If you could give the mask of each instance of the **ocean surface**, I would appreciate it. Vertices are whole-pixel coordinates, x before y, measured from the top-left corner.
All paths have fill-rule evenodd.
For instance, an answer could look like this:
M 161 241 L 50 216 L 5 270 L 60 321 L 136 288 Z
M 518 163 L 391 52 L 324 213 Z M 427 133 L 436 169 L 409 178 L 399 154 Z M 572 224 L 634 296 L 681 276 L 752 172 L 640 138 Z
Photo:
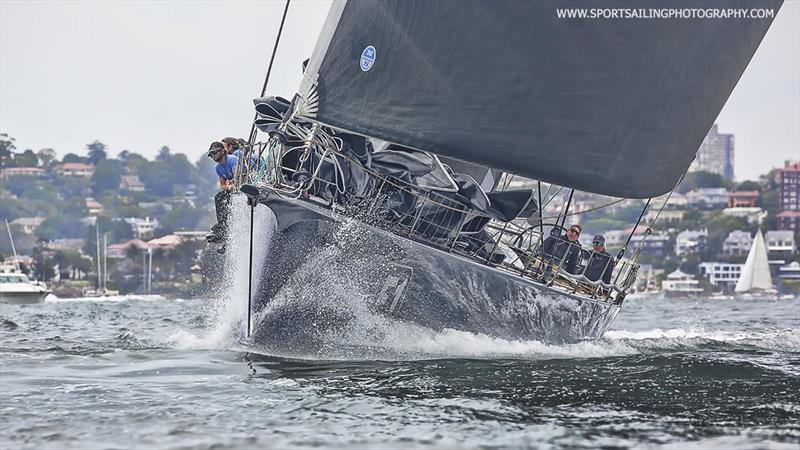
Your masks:
M 604 339 L 567 345 L 548 345 L 534 341 L 509 341 L 449 330 L 441 332 L 408 327 L 406 335 L 395 333 L 389 350 L 376 349 L 337 360 L 254 354 L 234 336 L 240 323 L 224 300 L 174 300 L 140 297 L 50 300 L 38 305 L 0 305 L 0 449 L 21 448 L 140 448 L 203 449 L 312 447 L 335 448 L 642 448 L 797 449 L 800 444 L 800 300 L 688 300 L 630 299 Z

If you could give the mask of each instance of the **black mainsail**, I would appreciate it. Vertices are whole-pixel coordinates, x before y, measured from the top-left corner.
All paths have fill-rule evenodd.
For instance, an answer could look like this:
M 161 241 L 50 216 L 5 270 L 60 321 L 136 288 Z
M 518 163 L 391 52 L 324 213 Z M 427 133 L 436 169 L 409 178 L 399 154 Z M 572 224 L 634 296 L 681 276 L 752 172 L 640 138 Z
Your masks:
M 772 18 L 568 19 L 559 17 L 558 8 L 679 8 L 752 9 L 755 2 L 743 0 L 566 1 L 359 1 L 335 2 L 308 66 L 301 92 L 305 116 L 332 127 L 547 182 L 596 193 L 620 197 L 645 198 L 667 193 L 689 166 L 699 146 L 771 24 Z M 777 11 L 783 0 L 763 0 L 756 6 Z

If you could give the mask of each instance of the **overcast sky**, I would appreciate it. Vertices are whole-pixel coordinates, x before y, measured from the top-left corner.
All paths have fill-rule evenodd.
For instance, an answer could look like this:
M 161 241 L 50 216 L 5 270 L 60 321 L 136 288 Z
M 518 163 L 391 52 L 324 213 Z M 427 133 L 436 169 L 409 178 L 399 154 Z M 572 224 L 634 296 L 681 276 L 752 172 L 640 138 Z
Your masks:
M 210 141 L 229 135 L 246 137 L 253 114 L 251 99 L 259 94 L 283 9 L 284 1 L 0 1 L 0 132 L 16 137 L 18 149 L 52 147 L 61 155 L 68 152 L 85 153 L 85 144 L 97 139 L 107 144 L 114 155 L 125 148 L 152 158 L 163 144 L 196 160 L 208 147 Z M 800 0 L 787 0 L 719 117 L 720 132 L 736 134 L 736 175 L 739 180 L 752 178 L 789 159 L 800 159 Z M 310 55 L 330 4 L 328 0 L 294 0 L 291 5 L 267 94 L 290 96 L 300 84 L 300 62 Z

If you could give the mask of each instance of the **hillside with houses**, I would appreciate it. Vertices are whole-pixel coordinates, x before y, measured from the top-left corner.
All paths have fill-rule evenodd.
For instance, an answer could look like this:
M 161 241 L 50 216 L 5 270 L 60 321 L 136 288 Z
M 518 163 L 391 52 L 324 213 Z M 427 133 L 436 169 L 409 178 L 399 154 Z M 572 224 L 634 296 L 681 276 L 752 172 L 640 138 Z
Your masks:
M 74 293 L 98 283 L 98 254 L 108 270 L 99 269 L 109 288 L 125 293 L 152 292 L 181 294 L 193 290 L 215 275 L 219 256 L 207 246 L 203 237 L 212 222 L 216 180 L 211 159 L 199 156 L 194 163 L 185 155 L 163 146 L 153 160 L 125 150 L 111 157 L 106 146 L 97 141 L 87 144 L 86 148 L 58 159 L 53 149 L 18 151 L 12 137 L 0 136 L 0 219 L 9 221 L 21 263 L 35 278 L 52 282 L 61 292 Z M 658 290 L 669 275 L 695 283 L 705 292 L 730 291 L 735 285 L 758 229 L 764 233 L 772 276 L 781 291 L 797 292 L 800 287 L 800 162 L 789 161 L 754 180 L 734 182 L 732 166 L 732 135 L 721 134 L 713 127 L 690 170 L 672 194 L 653 199 L 638 228 L 633 229 L 645 200 L 611 198 L 585 193 L 575 193 L 568 220 L 583 225 L 584 246 L 589 247 L 594 234 L 604 234 L 609 252 L 616 253 L 630 236 L 632 244 L 641 246 L 640 290 Z M 555 195 L 542 207 L 545 218 L 560 215 L 564 202 L 556 187 L 543 186 Z M 0 233 L 0 258 L 11 261 L 11 247 L 6 233 Z M 510 180 L 509 187 L 536 187 L 535 182 L 515 177 Z M 104 256 L 98 253 L 97 241 L 106 249 Z
M 202 282 L 205 244 L 204 236 L 211 222 L 213 211 L 212 198 L 216 188 L 213 164 L 208 158 L 199 158 L 194 163 L 184 154 L 174 153 L 167 147 L 162 147 L 153 161 L 133 152 L 121 151 L 113 158 L 101 142 L 91 142 L 81 152 L 67 153 L 60 160 L 52 149 L 18 151 L 12 137 L 0 135 L 0 221 L 8 221 L 11 230 L 21 266 L 37 279 L 48 280 L 57 291 L 74 294 L 97 283 L 97 243 L 106 244 L 106 254 L 100 256 L 108 270 L 101 270 L 109 288 L 125 293 L 138 292 L 181 293 Z M 13 262 L 12 250 L 4 224 L 0 241 L 0 257 L 7 263 Z

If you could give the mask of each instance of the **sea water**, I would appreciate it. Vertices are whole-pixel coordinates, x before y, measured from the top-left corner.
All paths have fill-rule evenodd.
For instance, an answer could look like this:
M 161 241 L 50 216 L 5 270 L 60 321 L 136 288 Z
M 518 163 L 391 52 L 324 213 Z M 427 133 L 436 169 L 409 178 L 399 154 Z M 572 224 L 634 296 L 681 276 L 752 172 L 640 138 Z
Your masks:
M 334 276 L 313 289 L 294 292 L 280 301 L 345 302 L 354 322 L 353 334 L 338 335 L 332 349 L 350 345 L 348 352 L 279 354 L 247 345 L 246 333 L 248 245 L 229 247 L 226 268 L 230 289 L 211 290 L 203 301 L 130 296 L 96 299 L 50 299 L 38 305 L 0 305 L 0 448 L 201 449 L 252 448 L 536 448 L 797 449 L 800 444 L 800 300 L 628 299 L 615 323 L 602 339 L 565 345 L 507 340 L 454 330 L 435 331 L 379 317 L 358 306 L 361 294 L 326 284 L 347 282 Z M 275 217 L 256 210 L 257 242 L 268 242 Z M 268 244 L 252 255 L 257 268 L 270 256 Z M 234 234 L 249 230 L 248 223 L 236 225 Z M 236 240 L 248 242 L 245 233 Z

